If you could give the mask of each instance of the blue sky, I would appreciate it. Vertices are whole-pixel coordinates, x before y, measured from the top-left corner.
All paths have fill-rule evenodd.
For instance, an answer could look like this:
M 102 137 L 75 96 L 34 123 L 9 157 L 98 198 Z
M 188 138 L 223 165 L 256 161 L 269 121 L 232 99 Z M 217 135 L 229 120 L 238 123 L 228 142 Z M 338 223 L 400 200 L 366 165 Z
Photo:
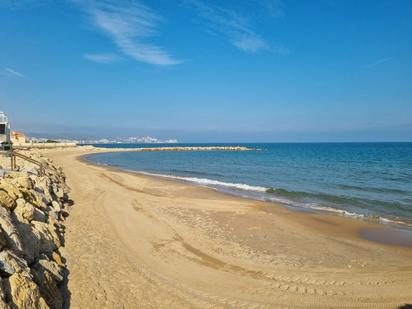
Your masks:
M 164 138 L 177 138 L 182 141 L 351 141 L 412 140 L 412 0 L 372 1 L 329 0 L 307 1 L 270 0 L 226 1 L 198 0 L 84 1 L 80 0 L 54 1 L 0 1 L 0 110 L 7 112 L 15 129 L 66 136 L 115 136 L 152 135 Z

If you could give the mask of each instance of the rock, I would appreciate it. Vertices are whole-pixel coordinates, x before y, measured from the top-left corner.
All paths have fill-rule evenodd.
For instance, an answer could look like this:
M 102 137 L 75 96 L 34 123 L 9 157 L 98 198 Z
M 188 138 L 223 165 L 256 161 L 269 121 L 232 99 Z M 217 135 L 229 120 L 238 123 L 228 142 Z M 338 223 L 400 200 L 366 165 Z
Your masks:
M 15 304 L 17 308 L 28 308 L 45 309 L 49 307 L 40 293 L 38 286 L 33 282 L 31 277 L 29 273 L 24 271 L 14 273 L 9 279 L 10 286 L 11 300 Z
M 53 208 L 57 211 L 61 211 L 62 209 L 61 203 L 60 203 L 56 201 L 52 201 L 52 206 L 51 204 L 52 208 Z
M 46 199 L 43 199 L 43 196 L 38 192 L 34 190 L 22 190 L 22 194 L 26 202 L 28 202 L 33 205 L 33 206 L 42 210 L 47 210 L 47 203 Z
M 39 233 L 34 233 L 31 224 L 25 223 L 18 223 L 17 227 L 23 247 L 23 253 L 22 255 L 26 261 L 30 264 L 37 260 L 41 252 L 41 241 Z
M 5 281 L 4 279 L 0 278 L 0 309 L 6 308 L 10 308 L 10 307 L 7 303 L 7 293 L 6 289 L 4 285 Z
M 38 263 L 32 270 L 33 278 L 39 288 L 42 296 L 45 300 L 49 307 L 54 309 L 58 309 L 62 308 L 63 302 L 62 295 L 57 285 L 57 283 L 54 277 L 48 270 L 44 268 Z
M 7 209 L 0 207 L 0 224 L 6 235 L 7 243 L 10 248 L 14 252 L 19 255 L 23 255 L 23 245 L 20 237 L 18 231 L 17 227 L 18 223 Z
M 15 185 L 17 187 L 28 189 L 33 189 L 34 184 L 28 173 L 18 172 L 20 173 L 14 173 L 14 175 L 8 175 L 11 179 L 11 183 Z
M 36 196 L 37 203 L 39 206 L 39 208 L 43 209 L 47 208 L 48 205 L 51 205 L 53 199 L 52 198 L 49 192 L 47 190 L 48 194 L 47 194 L 34 190 L 33 192 Z
M 48 225 L 50 224 L 34 221 L 32 222 L 33 230 L 33 234 L 35 234 L 40 240 L 40 252 L 45 253 L 45 252 L 50 253 L 56 249 L 61 246 L 60 240 L 58 235 L 57 234 L 53 225 Z
M 11 179 L 5 178 L 0 181 L 0 189 L 6 192 L 13 200 L 17 200 L 18 198 L 22 197 L 22 194 L 18 188 L 13 184 L 12 185 Z
M 55 251 L 53 252 L 52 253 L 52 257 L 53 261 L 57 263 L 57 265 L 61 267 L 65 267 L 65 263 L 64 263 L 60 254 Z
M 38 176 L 39 176 L 39 171 L 35 168 L 33 167 L 29 167 L 31 168 L 26 168 L 26 172 L 33 175 Z
M 27 265 L 26 261 L 19 257 L 15 255 L 12 251 L 7 249 L 0 252 L 0 275 L 3 276 L 8 276 L 12 275 L 17 272 L 27 269 Z
M 54 250 L 61 246 L 60 239 L 56 232 L 53 225 L 36 221 L 32 221 L 31 224 L 22 223 L 18 224 L 18 228 L 20 236 L 23 246 L 23 256 L 30 264 L 36 261 L 42 253 L 49 255 L 51 255 Z
M 34 219 L 35 209 L 31 204 L 26 202 L 22 199 L 18 199 L 16 202 L 17 205 L 14 211 L 19 221 L 28 223 L 32 221 Z
M 56 185 L 54 189 L 54 194 L 60 199 L 64 199 L 64 191 L 58 187 Z
M 0 224 L 0 250 L 1 250 L 5 247 L 6 247 L 8 243 L 7 240 L 7 235 L 2 226 Z
M 46 221 L 46 216 L 44 212 L 39 209 L 35 208 L 34 207 L 34 212 L 33 221 L 47 222 Z
M 0 190 L 0 205 L 3 207 L 8 209 L 13 210 L 16 205 L 16 203 L 14 199 L 5 191 L 1 189 Z
M 51 193 L 52 189 L 49 178 L 48 178 L 44 176 L 42 177 L 38 177 L 36 181 L 35 190 L 41 194 L 46 204 L 50 204 L 53 199 Z
M 51 223 L 57 223 L 59 221 L 60 217 L 60 211 L 52 210 L 49 213 L 49 219 Z
M 59 283 L 61 283 L 62 282 L 64 278 L 63 267 L 60 267 L 56 262 L 46 259 L 40 259 L 36 265 L 34 266 L 40 266 L 50 272 L 50 274 L 52 274 L 55 280 Z

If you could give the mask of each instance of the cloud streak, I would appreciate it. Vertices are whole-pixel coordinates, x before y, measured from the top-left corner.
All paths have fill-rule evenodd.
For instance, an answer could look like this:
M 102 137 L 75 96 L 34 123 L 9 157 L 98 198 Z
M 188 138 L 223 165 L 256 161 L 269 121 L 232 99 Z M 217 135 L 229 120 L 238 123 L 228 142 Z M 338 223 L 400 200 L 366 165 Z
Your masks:
M 186 0 L 185 3 L 195 9 L 200 17 L 207 22 L 209 27 L 215 32 L 223 34 L 228 38 L 232 45 L 241 50 L 248 52 L 255 52 L 263 50 L 269 50 L 270 48 L 269 44 L 258 34 L 254 30 L 250 24 L 250 22 L 236 11 L 214 5 L 207 4 L 207 3 L 200 0 Z
M 20 72 L 17 71 L 11 68 L 7 67 L 5 69 L 4 67 L 5 75 L 12 76 L 20 78 L 22 78 L 26 76 Z
M 156 14 L 148 7 L 136 1 L 116 1 L 112 0 L 98 1 L 90 1 L 85 4 L 81 0 L 75 1 L 88 15 L 90 21 L 97 29 L 112 39 L 114 43 L 122 53 L 138 61 L 154 65 L 174 65 L 180 63 L 161 47 L 150 43 L 149 39 L 158 33 L 157 29 L 159 24 L 163 19 Z M 100 57 L 100 60 L 104 59 Z
M 282 5 L 282 1 L 280 0 L 253 0 L 253 2 L 261 7 L 268 13 L 273 16 L 278 16 L 283 15 Z
M 385 57 L 387 58 L 382 58 L 378 60 L 363 66 L 362 68 L 365 69 L 367 69 L 375 67 L 380 65 L 391 60 L 394 57 Z
M 87 54 L 83 55 L 84 58 L 90 61 L 92 61 L 98 63 L 111 63 L 119 61 L 121 59 L 118 55 L 107 53 L 103 53 L 99 54 Z

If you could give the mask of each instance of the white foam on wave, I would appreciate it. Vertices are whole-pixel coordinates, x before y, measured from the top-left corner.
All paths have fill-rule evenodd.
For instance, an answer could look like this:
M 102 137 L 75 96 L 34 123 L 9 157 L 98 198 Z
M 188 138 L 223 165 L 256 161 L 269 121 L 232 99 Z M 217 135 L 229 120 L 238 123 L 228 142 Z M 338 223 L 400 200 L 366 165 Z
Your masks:
M 344 210 L 325 206 L 312 205 L 310 208 L 321 211 L 331 212 L 340 215 L 355 218 L 363 219 L 367 220 L 371 220 L 374 222 L 378 222 L 382 224 L 396 225 L 401 226 L 406 226 L 410 228 L 412 227 L 412 224 L 404 221 L 393 219 L 388 218 L 379 216 L 379 217 L 374 216 L 370 215 L 362 214 L 351 212 Z
M 393 224 L 397 225 L 406 226 L 410 228 L 412 227 L 412 223 L 408 223 L 400 220 L 390 219 L 383 217 L 379 217 L 379 222 L 383 224 Z
M 366 216 L 363 214 L 355 213 L 340 209 L 324 206 L 311 205 L 310 208 L 317 210 L 328 212 L 331 212 L 346 216 L 353 217 L 363 218 Z
M 233 183 L 219 181 L 205 178 L 189 177 L 170 175 L 159 174 L 144 172 L 140 172 L 140 173 L 153 176 L 158 176 L 166 178 L 186 181 L 197 184 L 212 187 L 221 187 L 225 188 L 241 190 L 245 191 L 262 193 L 266 193 L 269 188 L 259 186 L 253 186 L 245 184 Z M 279 203 L 296 208 L 310 209 L 319 211 L 330 212 L 348 217 L 365 218 L 367 215 L 346 211 L 348 210 L 339 209 L 325 206 L 321 206 L 317 204 L 311 203 L 301 203 L 277 196 L 273 196 L 272 193 L 269 198 L 264 196 L 257 195 L 253 196 L 241 194 L 239 195 L 246 198 L 253 198 L 259 200 L 275 202 Z M 277 189 L 270 188 L 275 191 Z
M 224 182 L 216 180 L 205 178 L 191 177 L 187 177 L 171 175 L 159 174 L 144 172 L 140 172 L 140 173 L 153 176 L 158 176 L 166 178 L 181 180 L 190 182 L 206 186 L 218 186 L 222 187 L 235 189 L 247 191 L 261 192 L 265 193 L 268 188 L 258 186 L 253 186 L 245 184 L 237 183 Z
M 257 195 L 253 196 L 241 194 L 242 197 L 249 198 L 253 198 L 260 200 L 275 202 L 295 208 L 311 209 L 315 211 L 328 212 L 343 216 L 362 219 L 371 218 L 366 215 L 345 210 L 321 205 L 314 203 L 302 203 L 277 196 L 270 195 L 270 198 Z M 253 186 L 245 184 L 233 183 L 224 182 L 205 178 L 189 177 L 184 177 L 180 176 L 159 174 L 144 172 L 140 172 L 140 173 L 153 176 L 158 176 L 166 178 L 186 181 L 206 186 L 219 187 L 262 193 L 266 193 L 269 188 L 258 186 Z M 378 219 L 381 223 L 387 223 L 404 224 L 409 225 L 404 222 L 388 219 L 380 216 Z
M 261 193 L 266 193 L 268 189 L 276 191 L 276 188 L 268 188 L 260 186 L 254 186 L 246 184 L 225 182 L 206 178 L 191 177 L 187 177 L 163 174 L 151 173 L 150 172 L 138 171 L 138 173 L 146 175 L 186 181 L 200 185 L 214 188 L 218 187 L 245 191 Z M 301 203 L 277 196 L 270 195 L 270 198 L 258 195 L 252 196 L 245 194 L 240 194 L 240 196 L 247 198 L 254 198 L 258 200 L 276 202 L 296 208 L 302 208 L 316 210 L 326 212 L 335 213 L 335 214 L 349 217 L 362 219 L 373 218 L 367 215 L 351 212 L 344 210 L 312 203 Z M 403 221 L 391 219 L 383 217 L 376 218 L 381 224 L 397 224 L 412 227 L 412 224 Z M 101 165 L 110 166 L 110 164 L 98 163 Z M 135 170 L 127 170 L 131 172 L 136 172 Z
M 286 205 L 296 207 L 300 207 L 307 208 L 306 205 L 307 204 L 294 202 L 292 201 L 284 198 L 278 197 L 273 197 L 273 195 L 272 194 L 270 198 L 264 198 L 263 200 L 267 201 L 280 203 Z

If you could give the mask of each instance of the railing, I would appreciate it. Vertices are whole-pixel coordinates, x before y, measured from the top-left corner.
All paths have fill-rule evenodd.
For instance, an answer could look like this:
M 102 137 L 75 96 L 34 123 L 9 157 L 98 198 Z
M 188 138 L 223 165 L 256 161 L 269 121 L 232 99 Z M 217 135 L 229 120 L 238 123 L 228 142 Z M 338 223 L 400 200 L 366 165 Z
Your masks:
M 44 176 L 45 174 L 45 169 L 43 163 L 40 162 L 30 157 L 15 151 L 16 150 L 11 150 L 11 168 L 12 170 L 16 169 L 17 166 L 16 161 L 17 157 L 39 166 L 39 172 L 40 176 Z

